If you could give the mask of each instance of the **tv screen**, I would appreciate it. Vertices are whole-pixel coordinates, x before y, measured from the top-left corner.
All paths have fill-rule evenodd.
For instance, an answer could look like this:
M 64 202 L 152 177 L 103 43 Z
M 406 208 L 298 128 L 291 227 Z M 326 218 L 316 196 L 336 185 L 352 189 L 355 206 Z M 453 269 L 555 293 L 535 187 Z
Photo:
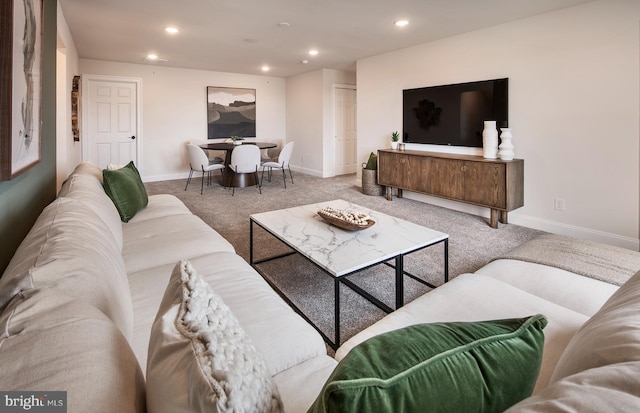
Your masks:
M 486 120 L 496 120 L 498 127 L 508 127 L 508 78 L 498 79 L 403 90 L 403 142 L 414 143 L 473 147 L 482 147 L 482 131 Z

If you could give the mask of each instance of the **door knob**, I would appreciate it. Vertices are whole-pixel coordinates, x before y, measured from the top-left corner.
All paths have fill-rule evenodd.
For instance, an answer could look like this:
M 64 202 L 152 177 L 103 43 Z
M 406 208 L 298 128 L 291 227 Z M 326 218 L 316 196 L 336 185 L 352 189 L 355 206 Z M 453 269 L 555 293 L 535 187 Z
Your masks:
M 135 140 L 136 138 L 135 134 L 134 136 L 131 136 L 130 138 L 131 140 Z

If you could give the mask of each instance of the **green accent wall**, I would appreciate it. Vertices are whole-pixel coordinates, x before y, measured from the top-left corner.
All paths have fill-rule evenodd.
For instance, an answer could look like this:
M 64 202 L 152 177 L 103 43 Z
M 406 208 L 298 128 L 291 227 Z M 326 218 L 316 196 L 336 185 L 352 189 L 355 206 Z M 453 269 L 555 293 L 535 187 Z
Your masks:
M 52 0 L 43 0 L 44 13 L 43 34 L 42 113 L 42 161 L 36 166 L 13 180 L 0 182 L 0 271 L 4 271 L 15 251 L 33 225 L 37 217 L 46 206 L 55 199 L 56 181 L 56 76 L 57 2 Z

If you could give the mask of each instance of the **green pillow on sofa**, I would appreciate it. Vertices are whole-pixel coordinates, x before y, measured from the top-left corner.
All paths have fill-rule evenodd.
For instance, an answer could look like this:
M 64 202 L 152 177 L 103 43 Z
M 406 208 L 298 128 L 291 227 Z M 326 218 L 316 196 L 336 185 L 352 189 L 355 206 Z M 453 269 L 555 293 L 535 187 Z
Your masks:
M 531 395 L 540 369 L 544 339 L 543 329 L 548 322 L 542 314 L 526 318 L 494 321 L 420 324 L 389 332 L 372 338 L 352 349 L 331 374 L 309 412 L 500 412 Z
M 113 170 L 103 169 L 103 184 L 106 194 L 110 197 L 117 209 L 122 221 L 127 222 L 139 211 L 148 205 L 148 196 L 137 169 L 132 161 L 122 168 Z

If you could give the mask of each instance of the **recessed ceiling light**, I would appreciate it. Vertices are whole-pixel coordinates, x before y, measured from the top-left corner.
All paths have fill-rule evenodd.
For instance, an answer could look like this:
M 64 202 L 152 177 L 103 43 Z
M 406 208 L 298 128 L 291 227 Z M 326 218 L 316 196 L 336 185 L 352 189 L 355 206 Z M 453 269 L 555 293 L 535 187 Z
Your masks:
M 158 59 L 158 56 L 155 54 L 149 54 L 145 57 L 149 60 L 154 60 Z
M 261 69 L 264 72 L 266 72 L 270 70 L 269 66 L 265 65 L 263 65 Z
M 300 63 L 304 64 L 308 64 L 309 62 L 310 61 L 306 59 L 302 59 Z
M 409 23 L 409 21 L 405 19 L 401 20 L 398 20 L 394 22 L 394 25 L 398 27 L 404 27 L 408 25 Z
M 309 55 L 314 56 L 318 55 L 318 50 L 314 49 L 312 49 L 308 51 Z
M 164 30 L 168 33 L 173 34 L 177 34 L 179 31 L 180 30 L 176 27 L 172 26 L 168 26 L 167 28 L 166 26 Z
M 258 42 L 258 40 L 254 38 L 247 38 L 243 39 L 243 41 L 244 43 L 253 44 Z
M 276 25 L 280 28 L 286 28 L 290 26 L 290 23 L 286 22 L 281 22 Z

